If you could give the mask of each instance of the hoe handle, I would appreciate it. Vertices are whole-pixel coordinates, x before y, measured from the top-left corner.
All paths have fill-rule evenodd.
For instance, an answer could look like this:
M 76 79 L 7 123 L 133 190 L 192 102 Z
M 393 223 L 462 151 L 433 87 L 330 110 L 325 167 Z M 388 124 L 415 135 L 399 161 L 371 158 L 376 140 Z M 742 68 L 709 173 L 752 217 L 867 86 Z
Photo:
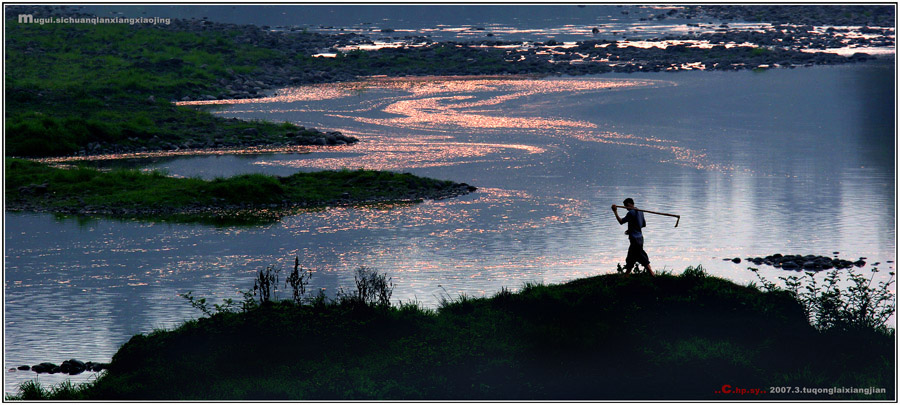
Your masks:
M 649 213 L 652 214 L 674 217 L 678 218 L 677 219 L 676 222 L 675 227 L 677 227 L 679 222 L 680 222 L 680 215 L 650 211 L 637 208 L 631 208 L 638 211 Z M 627 208 L 628 207 L 615 205 L 614 207 L 616 208 L 620 208 L 627 209 Z

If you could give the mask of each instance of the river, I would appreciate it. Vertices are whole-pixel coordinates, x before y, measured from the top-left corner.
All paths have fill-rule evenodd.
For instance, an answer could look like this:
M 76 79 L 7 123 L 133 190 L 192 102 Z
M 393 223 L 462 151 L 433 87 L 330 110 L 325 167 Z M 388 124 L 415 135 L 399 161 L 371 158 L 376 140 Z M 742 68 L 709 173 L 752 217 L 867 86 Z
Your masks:
M 178 295 L 189 291 L 218 303 L 252 287 L 255 272 L 270 265 L 288 271 L 295 257 L 314 271 L 310 285 L 329 294 L 352 285 L 354 268 L 365 265 L 390 275 L 395 286 L 393 299 L 435 307 L 442 298 L 490 296 L 505 287 L 515 291 L 526 282 L 556 283 L 611 272 L 623 261 L 628 242 L 609 207 L 631 196 L 639 207 L 682 215 L 677 228 L 674 218 L 647 215 L 646 247 L 655 270 L 679 274 L 689 265 L 702 265 L 709 273 L 745 284 L 757 280 L 745 261 L 738 265 L 725 258 L 800 253 L 866 260 L 865 274 L 879 261 L 877 280 L 886 280 L 896 255 L 894 101 L 894 61 L 856 65 L 756 71 L 652 73 L 530 79 L 513 77 L 386 79 L 279 90 L 269 98 L 213 107 L 218 116 L 293 122 L 359 137 L 360 144 L 295 153 L 161 157 L 118 163 L 165 170 L 171 175 L 211 177 L 257 172 L 285 175 L 301 170 L 357 168 L 392 170 L 471 184 L 480 190 L 467 196 L 409 206 L 329 209 L 291 216 L 271 225 L 222 227 L 104 219 L 62 218 L 47 214 L 5 213 L 5 368 L 71 358 L 106 362 L 131 335 L 174 326 L 202 314 Z M 32 372 L 6 372 L 5 390 L 12 393 L 19 382 L 35 378 Z M 764 266 L 759 271 L 771 281 L 787 272 Z M 40 375 L 40 382 L 53 383 L 71 377 Z M 80 382 L 94 377 L 88 374 L 71 378 Z

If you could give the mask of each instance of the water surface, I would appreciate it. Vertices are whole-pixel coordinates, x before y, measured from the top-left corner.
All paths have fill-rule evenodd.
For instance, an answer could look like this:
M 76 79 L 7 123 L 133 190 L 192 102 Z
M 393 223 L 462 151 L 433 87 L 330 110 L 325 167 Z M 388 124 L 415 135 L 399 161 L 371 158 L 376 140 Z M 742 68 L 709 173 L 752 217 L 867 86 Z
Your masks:
M 686 266 L 701 264 L 710 272 L 745 284 L 756 279 L 749 270 L 724 258 L 796 253 L 860 258 L 892 272 L 896 247 L 893 64 L 876 64 L 767 71 L 654 73 L 535 79 L 505 78 L 381 80 L 280 90 L 276 97 L 216 108 L 219 116 L 294 122 L 360 137 L 360 144 L 303 153 L 288 153 L 183 157 L 128 162 L 175 175 L 211 178 L 249 172 L 287 175 L 298 170 L 364 168 L 401 171 L 476 185 L 480 191 L 463 197 L 395 208 L 336 208 L 296 215 L 266 226 L 232 227 L 56 217 L 48 214 L 5 213 L 5 367 L 68 359 L 106 361 L 131 335 L 178 325 L 182 320 L 202 315 L 177 295 L 190 291 L 218 302 L 251 287 L 254 272 L 271 265 L 289 270 L 295 256 L 313 272 L 312 287 L 331 293 L 351 286 L 354 268 L 368 265 L 392 276 L 395 299 L 433 306 L 443 297 L 491 295 L 504 287 L 516 290 L 526 281 L 553 283 L 612 272 L 624 259 L 628 241 L 608 208 L 631 196 L 639 207 L 682 215 L 678 228 L 673 218 L 647 215 L 646 247 L 655 269 L 680 273 Z M 35 374 L 19 372 L 6 374 L 6 392 Z M 765 267 L 760 271 L 772 281 L 783 272 Z M 41 382 L 56 382 L 64 377 L 41 375 Z

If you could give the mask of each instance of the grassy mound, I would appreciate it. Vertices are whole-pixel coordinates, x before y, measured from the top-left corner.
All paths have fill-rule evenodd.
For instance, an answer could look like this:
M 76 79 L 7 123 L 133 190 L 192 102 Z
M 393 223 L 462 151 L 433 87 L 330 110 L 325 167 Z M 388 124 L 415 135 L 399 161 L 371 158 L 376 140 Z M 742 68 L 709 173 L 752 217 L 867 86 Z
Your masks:
M 602 275 L 558 285 L 527 285 L 517 294 L 505 290 L 490 298 L 460 298 L 443 304 L 439 310 L 424 310 L 414 305 L 370 305 L 346 300 L 298 305 L 291 302 L 266 303 L 247 312 L 222 312 L 186 323 L 177 329 L 135 336 L 115 354 L 107 375 L 82 390 L 67 391 L 68 398 L 93 399 L 241 400 L 252 399 L 422 399 L 445 400 L 494 399 L 622 399 L 719 400 L 742 399 L 893 399 L 893 334 L 873 330 L 852 332 L 821 332 L 810 326 L 801 305 L 786 291 L 765 292 L 692 270 L 679 275 Z M 883 387 L 888 391 L 879 395 L 775 394 L 776 387 L 834 387 Z M 738 395 L 736 389 L 760 389 L 760 395 Z

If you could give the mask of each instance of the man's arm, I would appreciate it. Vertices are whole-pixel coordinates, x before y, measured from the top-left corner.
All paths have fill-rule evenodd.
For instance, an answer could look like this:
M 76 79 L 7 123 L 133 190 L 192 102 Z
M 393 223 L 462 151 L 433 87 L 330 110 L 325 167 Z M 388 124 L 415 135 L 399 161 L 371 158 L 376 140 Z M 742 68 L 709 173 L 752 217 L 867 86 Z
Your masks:
M 619 215 L 615 204 L 613 204 L 612 207 L 612 209 L 618 222 L 620 225 L 625 223 L 627 221 L 619 216 L 621 215 Z

